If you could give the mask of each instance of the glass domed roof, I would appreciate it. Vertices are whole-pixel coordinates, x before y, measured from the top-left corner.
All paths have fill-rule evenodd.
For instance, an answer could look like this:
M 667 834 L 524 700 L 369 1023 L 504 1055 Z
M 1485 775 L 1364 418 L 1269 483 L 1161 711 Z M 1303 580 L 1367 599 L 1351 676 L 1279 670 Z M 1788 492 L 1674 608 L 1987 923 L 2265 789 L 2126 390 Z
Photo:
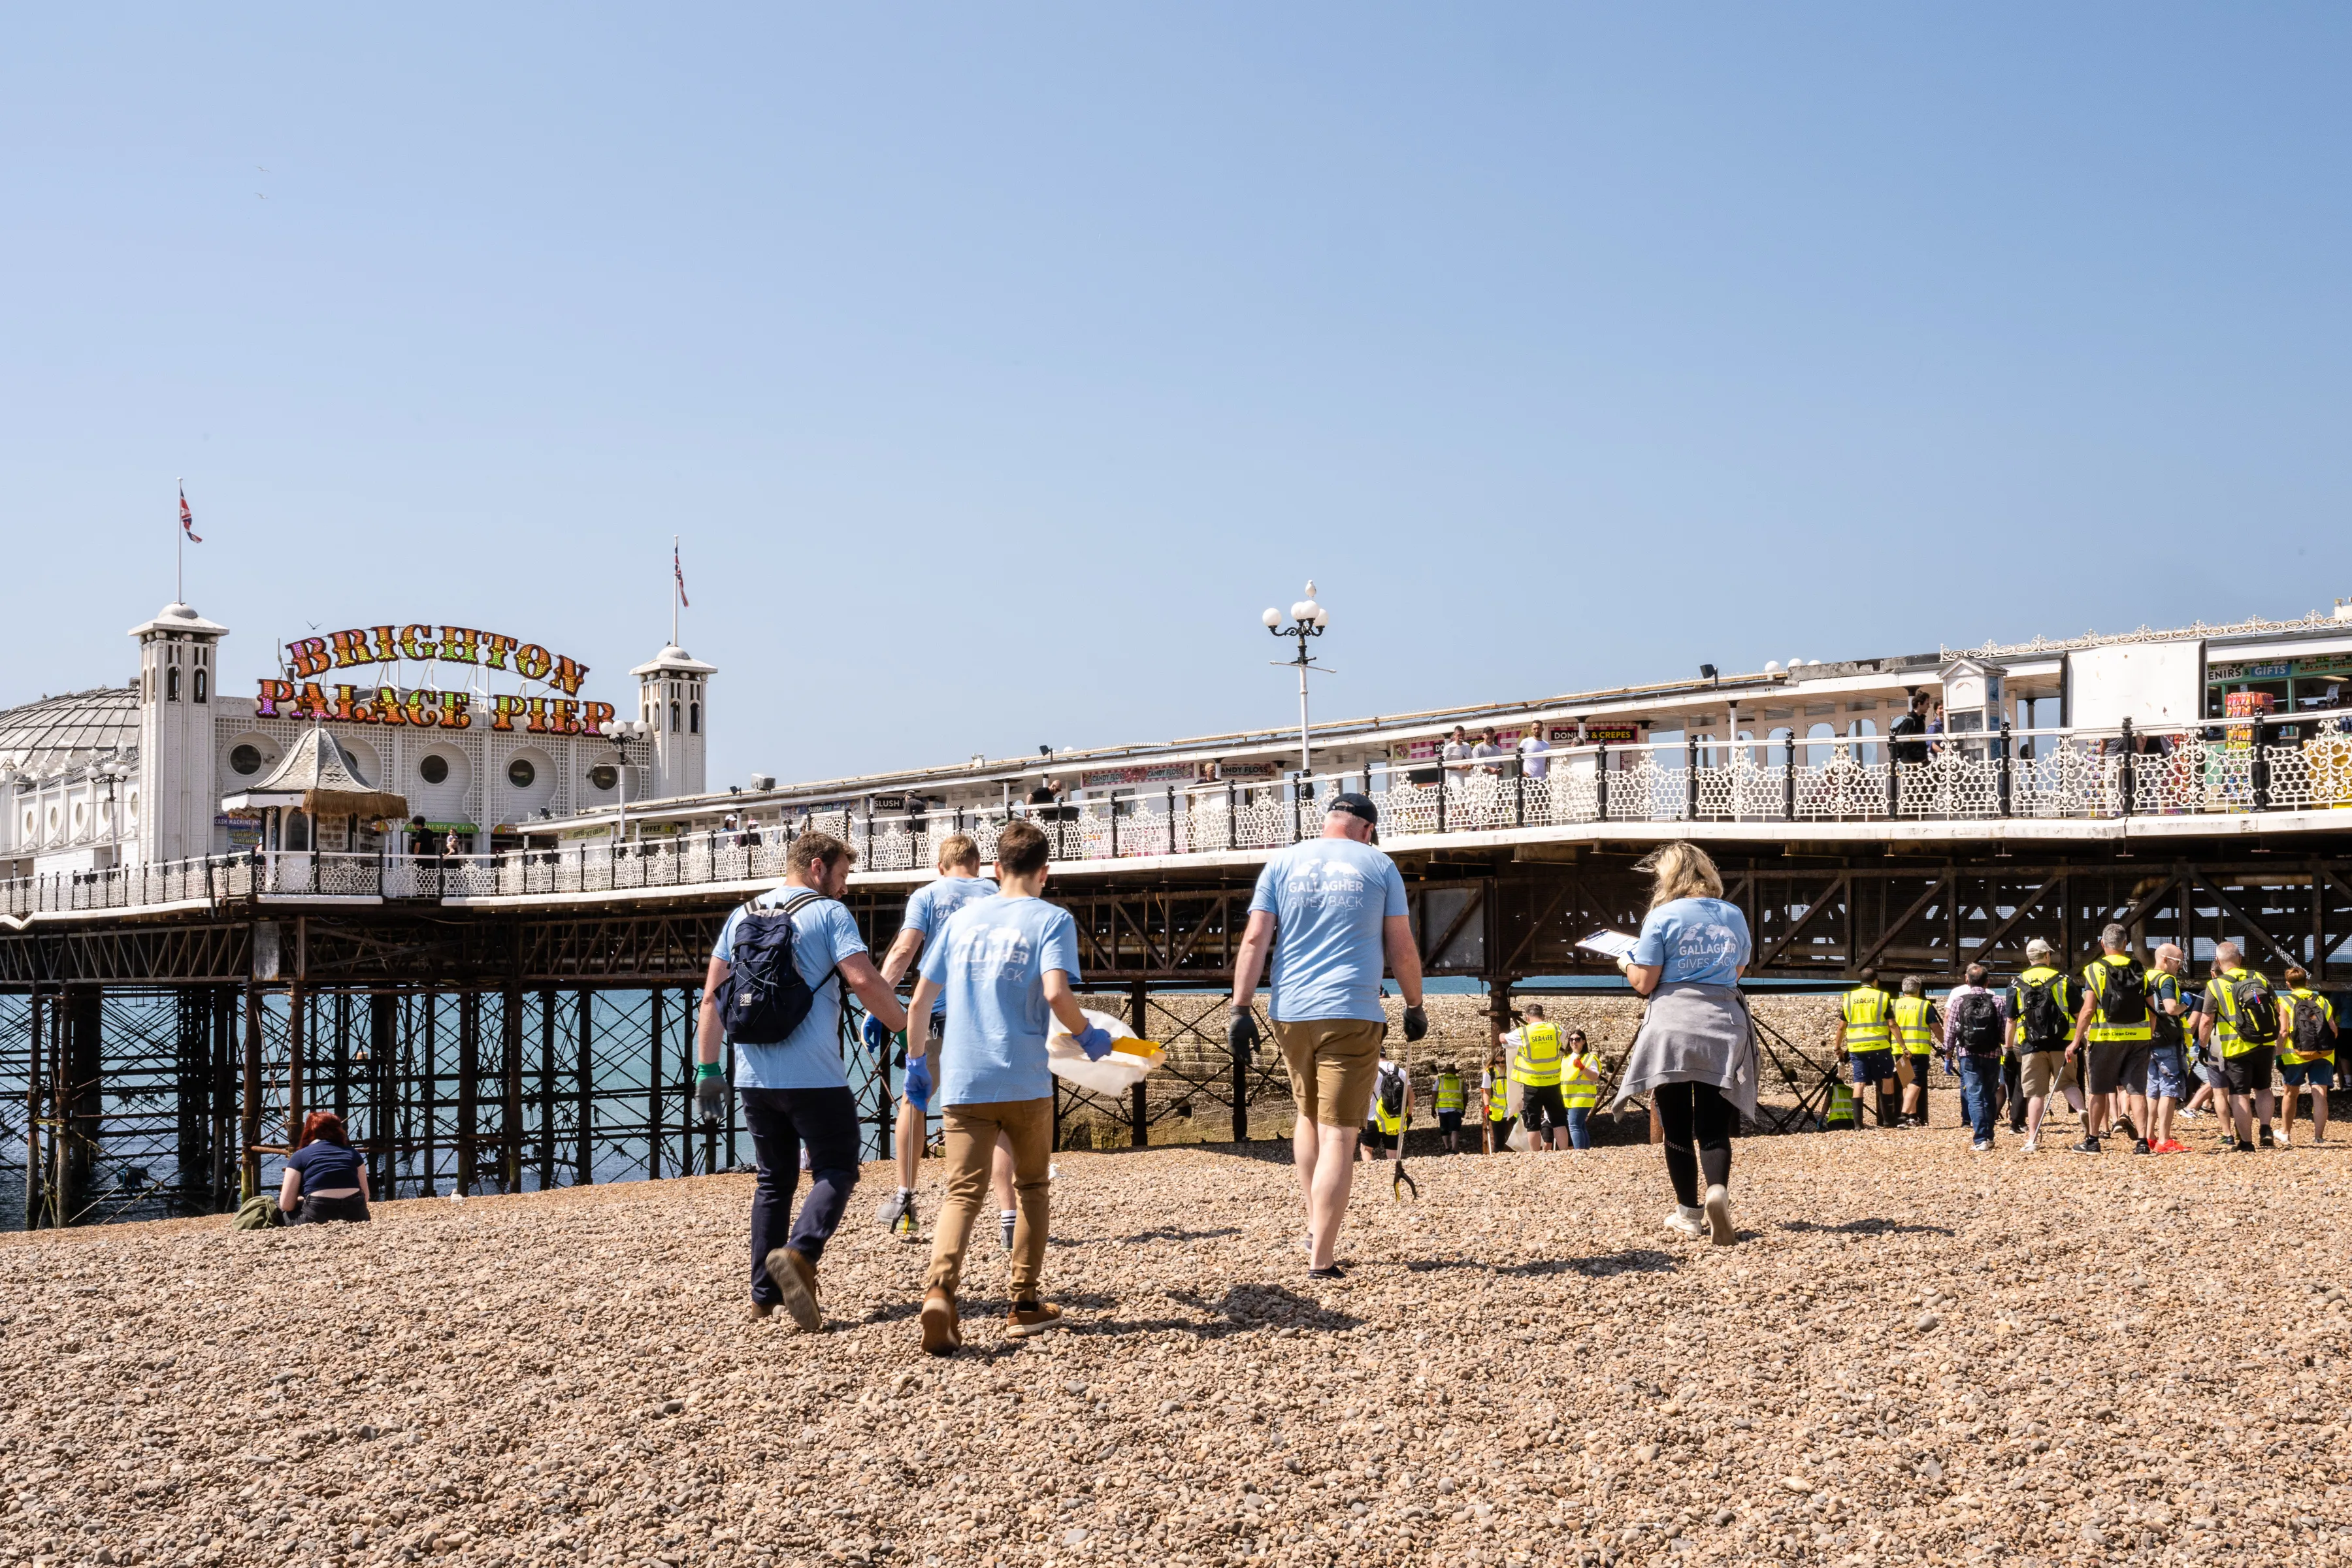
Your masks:
M 64 770 L 106 752 L 135 751 L 140 736 L 139 694 L 135 686 L 120 686 L 50 697 L 0 712 L 0 771 L 42 776 Z

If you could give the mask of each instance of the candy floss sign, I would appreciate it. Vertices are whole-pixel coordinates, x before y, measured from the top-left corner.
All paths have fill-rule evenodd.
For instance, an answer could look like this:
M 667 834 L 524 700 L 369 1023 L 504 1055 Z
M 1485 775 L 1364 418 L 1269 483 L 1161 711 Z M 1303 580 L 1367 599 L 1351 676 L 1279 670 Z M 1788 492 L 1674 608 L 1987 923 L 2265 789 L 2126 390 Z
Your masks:
M 414 624 L 344 630 L 285 644 L 285 679 L 260 679 L 257 716 L 464 730 L 474 726 L 476 693 L 380 683 L 381 667 L 406 662 L 463 664 L 516 675 L 548 688 L 551 695 L 502 694 L 487 698 L 482 715 L 492 731 L 568 735 L 598 735 L 616 711 L 611 704 L 576 700 L 589 667 L 509 636 L 458 626 Z M 377 681 L 320 679 L 345 669 L 375 671 Z

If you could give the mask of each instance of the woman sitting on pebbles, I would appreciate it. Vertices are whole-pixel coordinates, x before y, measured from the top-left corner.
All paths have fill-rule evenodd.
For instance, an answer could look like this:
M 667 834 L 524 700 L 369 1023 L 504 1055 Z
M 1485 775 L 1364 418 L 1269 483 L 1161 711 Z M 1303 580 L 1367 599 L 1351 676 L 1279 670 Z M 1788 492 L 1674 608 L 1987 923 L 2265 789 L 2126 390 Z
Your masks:
M 1736 1239 L 1727 1197 L 1732 1137 L 1739 1117 L 1755 1115 L 1759 1066 L 1746 1006 L 1736 984 L 1752 951 L 1749 931 L 1739 908 L 1722 900 L 1722 880 L 1711 858 L 1697 846 L 1682 841 L 1661 847 L 1637 868 L 1654 874 L 1654 896 L 1633 952 L 1619 962 L 1632 986 L 1651 1000 L 1621 1079 L 1616 1102 L 1647 1093 L 1663 1126 L 1665 1159 L 1679 1205 L 1664 1223 L 1675 1233 L 1727 1246 Z
M 343 1121 L 332 1111 L 315 1111 L 306 1117 L 296 1150 L 288 1156 L 278 1200 L 279 1210 L 294 1216 L 291 1223 L 365 1222 L 370 1220 L 367 1170 L 359 1153 L 352 1148 Z

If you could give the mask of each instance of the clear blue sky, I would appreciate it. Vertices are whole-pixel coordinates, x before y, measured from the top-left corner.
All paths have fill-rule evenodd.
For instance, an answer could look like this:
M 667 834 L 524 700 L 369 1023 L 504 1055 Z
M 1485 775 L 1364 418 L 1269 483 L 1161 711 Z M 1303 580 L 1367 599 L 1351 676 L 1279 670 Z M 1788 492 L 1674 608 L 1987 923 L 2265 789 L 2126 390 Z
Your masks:
M 2351 590 L 2350 12 L 2320 6 L 1072 6 L 16 9 L 0 47 L 0 502 L 9 564 L 0 702 L 129 676 L 127 628 L 169 597 L 173 479 L 184 475 L 206 543 L 190 552 L 189 597 L 235 630 L 228 688 L 248 691 L 276 636 L 385 620 L 471 623 L 546 642 L 592 663 L 591 693 L 627 702 L 626 669 L 663 642 L 670 534 L 683 534 L 692 601 L 683 641 L 716 665 L 713 779 L 824 773 L 1286 721 L 1295 700 L 1255 616 L 1314 575 L 1335 616 L 1318 712 L 1381 712 L 1734 668 L 2319 607 Z

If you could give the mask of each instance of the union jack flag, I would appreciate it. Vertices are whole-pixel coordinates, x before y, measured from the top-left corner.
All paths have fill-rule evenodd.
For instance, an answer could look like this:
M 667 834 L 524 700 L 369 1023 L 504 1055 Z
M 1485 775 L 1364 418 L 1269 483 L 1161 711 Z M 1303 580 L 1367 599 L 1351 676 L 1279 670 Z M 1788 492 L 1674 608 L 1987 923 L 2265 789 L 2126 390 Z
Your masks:
M 179 490 L 179 513 L 180 522 L 188 542 L 202 543 L 202 538 L 194 532 L 192 513 L 184 494 L 184 484 Z
M 690 607 L 690 602 L 688 597 L 682 572 L 682 563 L 678 547 L 674 541 L 673 562 L 674 574 L 680 605 Z

